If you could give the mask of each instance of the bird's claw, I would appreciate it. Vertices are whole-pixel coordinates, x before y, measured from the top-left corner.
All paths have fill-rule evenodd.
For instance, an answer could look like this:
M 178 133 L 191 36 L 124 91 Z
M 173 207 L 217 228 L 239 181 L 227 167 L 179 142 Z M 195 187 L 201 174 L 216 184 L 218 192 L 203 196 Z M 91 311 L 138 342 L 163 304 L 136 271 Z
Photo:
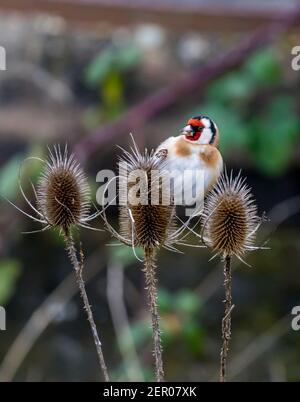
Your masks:
M 168 150 L 166 149 L 162 149 L 160 150 L 154 155 L 158 158 L 166 158 L 168 155 Z

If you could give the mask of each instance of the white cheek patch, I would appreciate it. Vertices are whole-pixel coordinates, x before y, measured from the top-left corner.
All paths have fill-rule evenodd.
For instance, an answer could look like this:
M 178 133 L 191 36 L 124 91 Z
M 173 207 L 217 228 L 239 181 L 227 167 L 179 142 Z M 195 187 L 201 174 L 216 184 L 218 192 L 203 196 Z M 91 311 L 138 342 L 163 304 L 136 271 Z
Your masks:
M 198 142 L 200 144 L 209 144 L 211 140 L 212 136 L 212 132 L 210 126 L 211 125 L 210 120 L 204 117 L 204 118 L 201 119 L 201 121 L 204 125 L 204 128 Z
M 203 117 L 201 120 L 202 124 L 203 123 L 206 128 L 209 128 L 210 126 L 210 120 L 207 118 Z
M 212 136 L 212 132 L 210 128 L 204 128 L 201 135 L 199 139 L 199 143 L 202 144 L 209 144 L 211 140 Z

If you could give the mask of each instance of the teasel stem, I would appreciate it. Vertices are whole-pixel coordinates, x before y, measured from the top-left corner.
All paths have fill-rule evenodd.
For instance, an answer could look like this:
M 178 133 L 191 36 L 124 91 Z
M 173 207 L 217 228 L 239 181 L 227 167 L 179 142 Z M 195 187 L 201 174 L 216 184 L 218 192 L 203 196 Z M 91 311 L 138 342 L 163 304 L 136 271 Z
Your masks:
M 150 310 L 152 323 L 153 339 L 153 345 L 154 349 L 153 352 L 155 360 L 155 370 L 156 378 L 157 382 L 164 382 L 164 374 L 162 354 L 161 335 L 160 326 L 159 322 L 160 318 L 157 305 L 157 290 L 156 267 L 156 252 L 154 248 L 148 247 L 144 247 L 144 269 L 143 269 L 145 276 L 146 287 L 148 294 L 148 302 Z
M 78 259 L 76 247 L 73 238 L 72 234 L 70 230 L 65 230 L 64 237 L 66 247 L 70 260 L 75 271 L 76 278 L 79 288 L 81 296 L 90 326 L 94 341 L 99 361 L 100 366 L 106 383 L 110 381 L 110 380 L 102 349 L 102 346 L 99 337 L 96 325 L 94 319 L 93 314 L 86 291 L 85 286 L 84 280 L 82 274 L 84 265 L 83 262 L 83 253 L 81 249 L 80 254 L 80 260 Z
M 220 382 L 226 382 L 227 378 L 227 368 L 228 362 L 229 346 L 231 338 L 231 314 L 234 307 L 232 303 L 232 280 L 231 259 L 231 255 L 226 255 L 224 259 L 224 274 L 225 302 L 225 313 L 224 317 L 222 321 L 222 342 L 223 340 L 220 356 Z

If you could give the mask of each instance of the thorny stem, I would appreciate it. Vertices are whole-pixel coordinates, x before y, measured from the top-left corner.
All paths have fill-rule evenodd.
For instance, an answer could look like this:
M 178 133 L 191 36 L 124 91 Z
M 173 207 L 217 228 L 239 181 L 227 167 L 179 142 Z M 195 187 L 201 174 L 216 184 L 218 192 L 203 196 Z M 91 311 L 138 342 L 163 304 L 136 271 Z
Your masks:
M 102 349 L 102 346 L 99 337 L 96 325 L 94 319 L 91 307 L 86 291 L 84 281 L 82 276 L 83 266 L 83 253 L 81 249 L 80 254 L 80 261 L 78 258 L 76 249 L 73 238 L 71 233 L 66 231 L 64 235 L 66 246 L 66 250 L 68 253 L 71 262 L 75 271 L 76 278 L 84 306 L 91 329 L 100 365 L 105 381 L 109 382 L 110 380 Z
M 228 361 L 229 345 L 231 338 L 231 313 L 234 306 L 232 303 L 232 281 L 231 260 L 231 256 L 227 255 L 224 260 L 224 277 L 225 299 L 225 313 L 224 317 L 222 321 L 222 342 L 223 340 L 220 356 L 220 382 L 226 382 L 227 376 L 227 367 Z
M 145 275 L 146 287 L 148 294 L 148 301 L 151 314 L 153 336 L 154 352 L 153 350 L 155 361 L 155 370 L 156 378 L 157 382 L 164 382 L 164 373 L 162 355 L 161 335 L 159 321 L 160 319 L 157 306 L 157 287 L 155 255 L 155 251 L 151 248 L 145 248 L 144 253 L 144 270 Z

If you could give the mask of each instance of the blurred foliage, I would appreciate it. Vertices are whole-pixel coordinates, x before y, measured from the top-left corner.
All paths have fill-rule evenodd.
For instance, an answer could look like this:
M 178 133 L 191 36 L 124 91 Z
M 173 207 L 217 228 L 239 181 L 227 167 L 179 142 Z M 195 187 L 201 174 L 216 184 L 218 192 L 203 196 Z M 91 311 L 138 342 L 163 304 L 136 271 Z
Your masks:
M 125 100 L 124 100 L 126 85 L 125 79 L 128 72 L 133 70 L 137 65 L 139 61 L 139 52 L 137 47 L 133 43 L 129 43 L 116 46 L 112 46 L 100 52 L 86 69 L 85 80 L 88 86 L 93 89 L 99 91 L 99 106 L 88 111 L 84 119 L 87 126 L 91 128 L 103 120 L 110 120 L 118 116 L 125 109 Z
M 181 338 L 191 351 L 196 354 L 202 353 L 202 329 L 199 325 L 198 320 L 198 315 L 201 308 L 199 299 L 190 289 L 183 289 L 175 293 L 172 293 L 165 289 L 159 289 L 158 298 L 158 304 L 162 319 L 162 337 L 165 345 L 172 344 L 178 337 Z M 110 248 L 110 261 L 120 264 L 125 267 L 137 261 L 131 248 L 126 246 L 120 246 Z M 133 338 L 137 347 L 139 347 L 150 339 L 152 335 L 151 326 L 147 319 L 142 319 L 134 324 L 131 329 Z M 137 247 L 136 252 L 139 258 L 142 258 L 142 250 Z M 125 334 L 122 341 L 126 347 L 128 341 Z
M 104 82 L 109 74 L 113 70 L 121 72 L 125 72 L 133 67 L 135 67 L 139 59 L 139 53 L 137 47 L 132 44 L 128 44 L 120 46 L 121 47 L 112 46 L 104 50 L 99 54 L 95 58 L 92 62 L 88 67 L 86 73 L 86 78 L 87 84 L 92 87 L 96 87 L 100 84 Z
M 31 182 L 35 182 L 41 173 L 41 160 L 45 155 L 43 146 L 33 144 L 28 152 L 28 157 L 23 154 L 18 154 L 11 157 L 0 169 L 0 196 L 15 200 L 20 193 L 19 188 L 19 180 L 20 178 L 23 188 L 31 187 Z
M 286 92 L 283 86 L 294 85 L 285 81 L 285 73 L 278 49 L 271 47 L 257 52 L 240 68 L 216 80 L 210 84 L 206 92 L 205 102 L 195 108 L 192 114 L 198 114 L 199 109 L 217 121 L 221 131 L 220 146 L 224 155 L 233 156 L 239 153 L 248 157 L 249 161 L 263 174 L 269 176 L 277 176 L 286 172 L 294 154 L 295 144 L 300 140 L 300 121 L 297 110 L 297 106 L 299 102 L 299 94 L 291 88 Z M 102 122 L 116 118 L 126 108 L 126 87 L 128 79 L 128 73 L 135 70 L 138 65 L 141 56 L 137 46 L 130 42 L 111 46 L 101 51 L 87 68 L 85 76 L 85 81 L 90 88 L 99 92 L 98 104 L 87 112 L 84 119 L 87 127 L 92 129 Z
M 135 247 L 135 249 L 136 256 L 135 256 L 131 247 L 129 247 L 121 244 L 117 246 L 113 246 L 109 247 L 109 258 L 112 263 L 115 263 L 120 264 L 125 267 L 126 267 L 136 262 L 136 257 L 137 256 L 138 258 L 142 259 L 143 255 L 143 251 L 142 248 Z
M 8 162 L 1 167 L 0 172 L 0 195 L 7 198 L 15 198 L 17 194 L 18 190 L 18 186 L 19 172 L 20 166 L 24 158 L 23 155 L 16 155 L 8 160 Z
M 288 95 L 274 98 L 266 107 L 264 115 L 253 119 L 249 124 L 250 135 L 254 136 L 250 140 L 250 148 L 255 162 L 257 166 L 261 171 L 271 175 L 276 174 L 284 173 L 288 167 L 296 142 L 300 137 L 300 133 L 299 122 L 295 110 L 294 99 Z M 283 116 L 289 116 L 286 118 Z
M 213 82 L 207 90 L 205 103 L 201 105 L 201 110 L 216 121 L 221 129 L 220 144 L 223 154 L 232 154 L 236 152 L 243 152 L 249 155 L 254 165 L 265 175 L 274 176 L 285 173 L 293 154 L 295 145 L 300 140 L 300 122 L 297 110 L 298 94 L 289 91 L 288 95 L 279 90 L 283 79 L 283 67 L 277 54 L 272 47 L 258 52 L 247 61 L 243 67 Z
M 201 355 L 203 350 L 203 330 L 199 322 L 199 318 L 200 304 L 199 299 L 190 289 L 185 289 L 172 293 L 165 289 L 159 289 L 158 304 L 161 316 L 162 340 L 165 348 L 172 347 L 175 343 L 180 342 L 195 356 Z M 148 319 L 144 318 L 135 322 L 131 328 L 132 334 L 136 347 L 139 348 L 151 340 L 152 334 L 151 325 Z M 127 344 L 126 334 L 123 334 L 122 343 Z
M 200 299 L 189 289 L 182 289 L 176 293 L 172 293 L 165 289 L 159 289 L 158 304 L 162 317 L 162 322 L 163 340 L 166 345 L 171 345 L 176 339 L 181 339 L 193 355 L 201 355 L 203 343 L 203 331 L 201 325 L 200 327 L 198 316 L 201 310 Z
M 202 326 L 199 323 L 199 314 L 201 311 L 201 304 L 199 298 L 192 290 L 186 289 L 173 293 L 166 289 L 159 289 L 158 294 L 158 306 L 160 311 L 161 319 L 162 342 L 166 351 L 177 344 L 182 344 L 185 349 L 194 357 L 198 357 L 202 355 L 204 344 L 204 335 Z M 126 351 L 129 346 L 132 338 L 137 349 L 141 349 L 147 344 L 151 345 L 152 333 L 151 325 L 149 317 L 142 316 L 142 317 L 133 322 L 130 329 L 130 333 L 126 330 L 120 334 L 120 341 Z M 131 248 L 126 246 L 120 246 L 109 248 L 109 260 L 113 263 L 121 264 L 124 268 L 136 263 L 136 258 Z M 152 372 L 149 371 L 150 378 L 143 368 L 143 373 L 147 380 L 154 380 Z M 139 258 L 142 258 L 143 254 L 141 249 L 137 248 L 135 251 Z M 120 379 L 118 372 L 122 372 L 119 366 L 118 370 L 113 374 Z
M 21 267 L 20 263 L 16 260 L 10 259 L 5 260 L 1 260 L 0 263 L 0 305 L 5 306 L 10 299 L 13 295 L 15 291 L 16 282 L 19 277 L 21 273 Z

